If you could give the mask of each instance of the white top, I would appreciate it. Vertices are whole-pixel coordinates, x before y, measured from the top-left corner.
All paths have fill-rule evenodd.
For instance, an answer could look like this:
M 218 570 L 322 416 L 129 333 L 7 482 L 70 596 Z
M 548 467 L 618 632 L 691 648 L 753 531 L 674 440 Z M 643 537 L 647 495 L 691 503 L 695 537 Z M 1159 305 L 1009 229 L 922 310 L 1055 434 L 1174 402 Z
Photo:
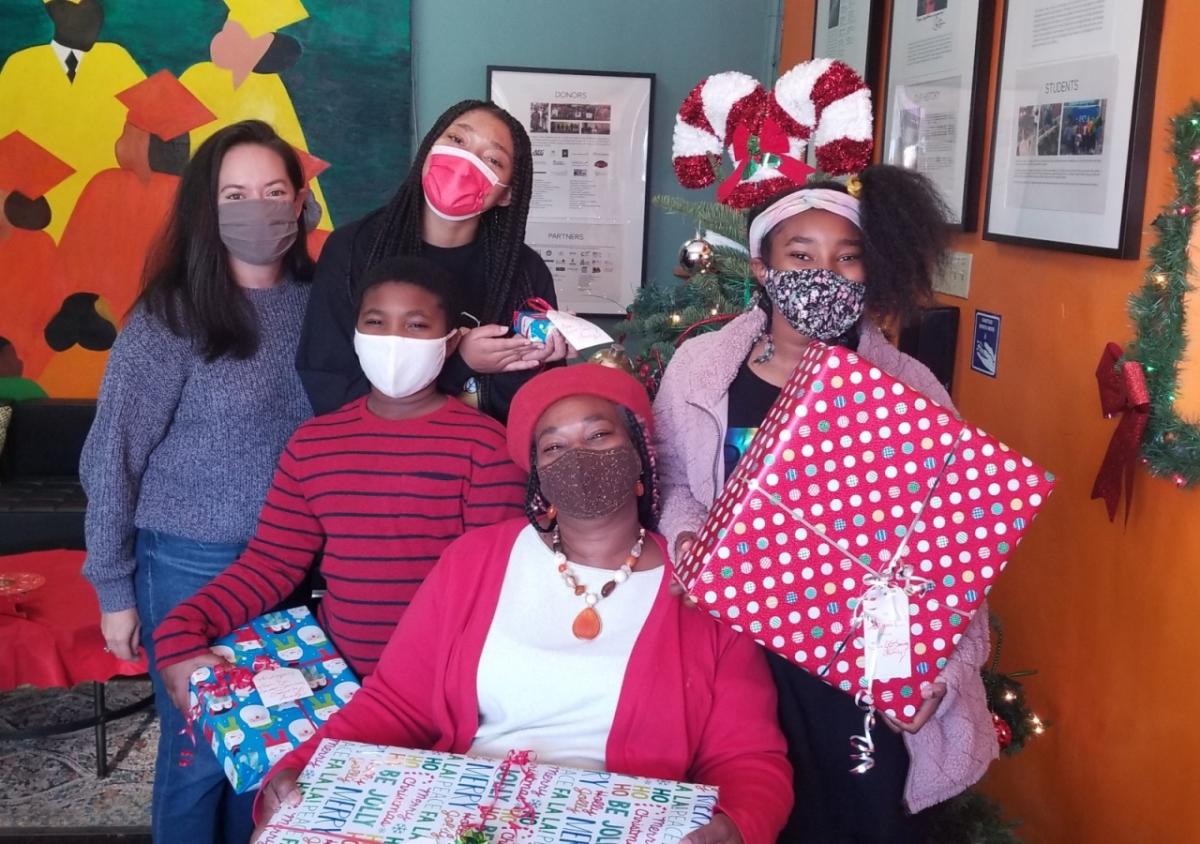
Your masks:
M 508 562 L 496 612 L 481 654 L 477 678 L 480 725 L 469 754 L 503 759 L 509 750 L 534 750 L 540 762 L 598 770 L 606 768 L 606 747 L 630 655 L 659 590 L 665 567 L 636 572 L 595 606 L 603 627 L 595 640 L 576 639 L 570 627 L 586 603 L 563 583 L 554 556 L 531 525 L 519 533 Z M 614 571 L 572 564 L 579 581 L 597 593 Z
M 64 72 L 67 73 L 67 66 L 66 62 L 67 56 L 73 53 L 77 61 L 76 68 L 77 73 L 83 61 L 87 51 L 70 48 L 65 46 L 54 40 L 51 40 L 50 44 Z

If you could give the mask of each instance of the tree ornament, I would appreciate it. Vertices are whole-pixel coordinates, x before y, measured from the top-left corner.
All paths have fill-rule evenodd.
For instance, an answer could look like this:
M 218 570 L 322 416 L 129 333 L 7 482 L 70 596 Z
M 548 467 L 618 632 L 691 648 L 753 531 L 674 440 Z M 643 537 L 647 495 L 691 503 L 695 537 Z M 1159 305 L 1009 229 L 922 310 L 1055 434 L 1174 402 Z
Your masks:
M 634 366 L 628 354 L 620 344 L 615 343 L 608 347 L 600 350 L 589 356 L 589 363 L 596 364 L 624 371 L 633 374 Z
M 1000 716 L 993 712 L 992 717 L 993 724 L 997 740 L 1000 750 L 1005 750 L 1012 743 L 1013 734 L 1011 726 Z
M 715 257 L 714 249 L 701 233 L 697 233 L 697 235 L 683 244 L 679 254 L 679 265 L 690 274 L 711 272 L 713 268 Z

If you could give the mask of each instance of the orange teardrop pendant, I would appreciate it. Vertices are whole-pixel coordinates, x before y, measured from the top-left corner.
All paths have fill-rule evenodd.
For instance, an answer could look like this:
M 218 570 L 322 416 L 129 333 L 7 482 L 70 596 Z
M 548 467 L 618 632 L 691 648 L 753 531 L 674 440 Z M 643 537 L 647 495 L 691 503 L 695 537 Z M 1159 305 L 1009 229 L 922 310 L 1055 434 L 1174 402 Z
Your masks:
M 577 639 L 592 640 L 599 635 L 601 628 L 601 622 L 598 614 L 595 609 L 589 606 L 584 608 L 576 617 L 572 626 L 572 632 Z

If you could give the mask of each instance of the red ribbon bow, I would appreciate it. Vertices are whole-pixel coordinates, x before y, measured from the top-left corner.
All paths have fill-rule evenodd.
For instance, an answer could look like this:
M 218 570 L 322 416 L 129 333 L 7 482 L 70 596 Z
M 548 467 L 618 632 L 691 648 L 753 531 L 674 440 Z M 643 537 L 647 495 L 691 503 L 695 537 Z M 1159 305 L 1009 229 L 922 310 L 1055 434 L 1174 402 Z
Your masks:
M 806 163 L 790 156 L 790 146 L 788 136 L 775 120 L 767 117 L 756 134 L 745 124 L 740 124 L 735 128 L 731 142 L 733 156 L 737 164 L 735 170 L 718 187 L 716 194 L 717 201 L 724 203 L 743 180 L 752 176 L 763 166 L 770 166 L 779 171 L 781 175 L 800 186 L 814 170 Z
M 523 310 L 528 310 L 537 313 L 547 313 L 555 308 L 548 301 L 541 297 L 531 297 L 526 300 Z
M 1107 419 L 1120 413 L 1122 418 L 1113 434 L 1094 484 L 1091 499 L 1104 498 L 1110 520 L 1114 520 L 1123 485 L 1125 492 L 1125 520 L 1128 520 L 1133 492 L 1133 481 L 1137 457 L 1144 432 L 1149 420 L 1150 398 L 1142 367 L 1138 362 L 1130 360 L 1121 361 L 1123 350 L 1119 345 L 1110 342 L 1106 346 L 1096 371 L 1102 411 Z

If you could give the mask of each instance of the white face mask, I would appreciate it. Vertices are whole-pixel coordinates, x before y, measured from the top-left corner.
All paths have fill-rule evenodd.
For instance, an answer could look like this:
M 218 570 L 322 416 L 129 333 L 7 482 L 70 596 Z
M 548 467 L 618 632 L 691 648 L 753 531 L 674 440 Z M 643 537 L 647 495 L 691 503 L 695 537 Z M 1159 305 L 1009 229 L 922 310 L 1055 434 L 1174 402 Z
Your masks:
M 440 338 L 427 339 L 388 335 L 364 334 L 355 330 L 354 346 L 361 368 L 369 382 L 379 391 L 392 398 L 403 398 L 415 394 L 436 380 L 442 369 L 446 357 L 447 341 L 455 332 Z

